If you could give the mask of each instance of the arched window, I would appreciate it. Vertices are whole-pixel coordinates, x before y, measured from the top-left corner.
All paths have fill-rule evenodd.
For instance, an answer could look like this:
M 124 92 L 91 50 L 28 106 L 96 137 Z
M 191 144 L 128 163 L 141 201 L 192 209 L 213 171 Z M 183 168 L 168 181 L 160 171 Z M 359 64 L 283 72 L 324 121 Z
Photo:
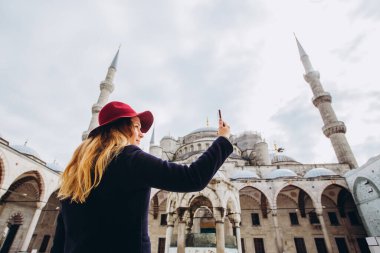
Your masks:
M 201 150 L 201 145 L 202 144 L 198 143 L 198 150 Z

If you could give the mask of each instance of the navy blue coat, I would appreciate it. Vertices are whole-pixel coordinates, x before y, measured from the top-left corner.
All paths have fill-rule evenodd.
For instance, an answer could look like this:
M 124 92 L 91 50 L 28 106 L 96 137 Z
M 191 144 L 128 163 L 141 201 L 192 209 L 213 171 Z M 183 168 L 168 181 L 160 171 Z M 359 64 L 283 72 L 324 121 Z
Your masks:
M 198 159 L 189 166 L 173 163 L 159 159 L 143 151 L 135 145 L 126 146 L 121 153 L 114 159 L 106 169 L 100 184 L 90 194 L 84 204 L 70 203 L 70 199 L 61 201 L 61 211 L 58 217 L 55 237 L 51 253 L 103 253 L 107 252 L 150 253 L 151 249 L 148 233 L 148 212 L 151 187 L 174 192 L 194 192 L 203 190 L 232 151 L 232 145 L 225 137 L 219 137 L 213 143 Z

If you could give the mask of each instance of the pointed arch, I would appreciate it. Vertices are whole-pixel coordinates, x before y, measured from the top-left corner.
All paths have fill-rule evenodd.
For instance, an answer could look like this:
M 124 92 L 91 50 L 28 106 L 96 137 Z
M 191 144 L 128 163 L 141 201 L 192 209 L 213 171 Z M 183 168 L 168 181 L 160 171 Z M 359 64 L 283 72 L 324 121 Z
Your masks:
M 224 204 L 226 210 L 230 210 L 231 213 L 241 213 L 240 203 L 239 199 L 235 198 L 238 197 L 230 191 L 227 191 L 225 196 L 224 197 L 225 201 L 226 199 L 225 206 Z
M 4 180 L 6 171 L 5 168 L 5 161 L 4 163 L 5 158 L 2 152 L 0 152 L 0 187 L 4 186 L 3 185 Z
M 278 187 L 274 195 L 274 199 L 276 202 L 279 193 L 288 186 L 293 186 L 304 191 L 310 198 L 312 201 L 313 205 L 315 204 L 316 200 L 315 194 L 316 195 L 315 191 L 313 192 L 311 188 L 306 188 L 302 183 L 302 181 L 285 181 Z
M 32 196 L 27 196 L 24 194 L 22 195 L 31 201 L 39 202 L 43 200 L 44 198 L 45 188 L 45 184 L 43 179 L 41 175 L 38 171 L 28 171 L 18 176 L 10 186 L 7 192 L 0 198 L 0 202 L 3 202 L 7 200 L 12 194 L 13 193 L 17 192 L 17 189 L 29 183 L 31 183 L 37 187 L 30 186 L 29 189 L 31 194 L 30 195 Z
M 241 191 L 242 190 L 247 187 L 250 187 L 257 190 L 266 197 L 267 200 L 269 204 L 269 206 L 271 206 L 273 205 L 272 200 L 273 200 L 272 191 L 270 190 L 272 187 L 273 186 L 268 186 L 269 185 L 265 183 L 263 184 L 255 183 L 255 184 L 250 182 L 250 183 L 242 185 L 236 189 L 239 191 L 239 195 Z M 268 187 L 269 187 L 269 191 L 268 188 Z
M 345 182 L 343 178 L 342 180 L 332 180 L 326 181 L 326 183 L 320 187 L 320 193 L 318 197 L 318 203 L 321 203 L 321 199 L 322 195 L 326 190 L 327 188 L 335 185 L 335 186 L 346 189 L 348 192 L 349 190 L 349 189 L 347 185 L 346 180 Z
M 181 207 L 189 207 L 192 199 L 193 199 L 199 196 L 204 196 L 208 198 L 211 202 L 214 208 L 215 207 L 223 207 L 222 202 L 218 195 L 213 191 L 210 188 L 206 187 L 205 189 L 200 192 L 194 193 L 184 193 L 184 194 L 180 200 L 179 202 Z
M 167 209 L 166 207 L 168 200 L 168 192 L 164 190 L 160 190 L 156 192 L 151 199 L 150 203 L 150 207 L 153 213 L 153 218 L 157 220 L 158 216 L 160 210 L 160 206 L 165 202 L 165 210 Z
M 244 196 L 247 197 L 253 201 L 260 209 L 263 217 L 266 218 L 267 218 L 268 210 L 268 203 L 270 203 L 269 200 L 265 194 L 259 189 L 255 187 L 251 186 L 246 186 L 242 188 L 241 188 L 239 192 L 239 198 Z M 256 191 L 258 192 L 253 194 L 255 194 L 259 193 L 261 195 L 254 197 L 256 196 L 252 196 L 252 194 L 249 194 L 247 193 L 251 191 Z
M 192 218 L 199 208 L 204 208 L 204 207 L 210 211 L 212 214 L 213 207 L 212 202 L 207 197 L 203 196 L 198 196 L 194 198 L 193 198 L 189 206 L 189 213 Z
M 286 209 L 291 211 L 289 212 L 297 211 L 301 212 L 300 213 L 301 217 L 306 218 L 307 213 L 307 209 L 314 208 L 315 206 L 315 202 L 310 194 L 304 190 L 306 188 L 298 184 L 292 184 L 286 183 L 288 184 L 284 187 L 280 187 L 281 191 L 276 194 L 276 208 L 279 209 Z M 284 206 L 279 204 L 279 197 L 281 196 L 289 200 L 289 201 L 294 204 L 288 204 Z

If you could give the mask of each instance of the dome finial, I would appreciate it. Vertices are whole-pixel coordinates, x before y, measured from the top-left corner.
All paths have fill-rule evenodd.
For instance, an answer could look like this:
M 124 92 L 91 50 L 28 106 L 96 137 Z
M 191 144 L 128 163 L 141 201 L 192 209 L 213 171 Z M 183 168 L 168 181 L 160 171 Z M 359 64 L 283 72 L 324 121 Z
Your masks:
M 209 118 L 207 116 L 206 121 L 206 127 L 209 127 Z

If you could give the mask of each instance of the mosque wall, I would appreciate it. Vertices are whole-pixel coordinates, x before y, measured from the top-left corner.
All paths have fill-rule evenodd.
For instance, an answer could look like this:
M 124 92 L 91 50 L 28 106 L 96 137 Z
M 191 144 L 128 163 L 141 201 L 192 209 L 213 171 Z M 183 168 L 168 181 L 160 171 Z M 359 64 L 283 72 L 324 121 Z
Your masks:
M 364 225 L 367 229 L 369 236 L 373 237 L 380 236 L 380 155 L 379 155 L 372 158 L 366 163 L 360 167 L 349 172 L 345 175 L 348 185 L 350 189 L 353 194 L 359 213 L 363 221 Z
M 58 189 L 58 182 L 60 173 L 49 168 L 45 162 L 40 158 L 36 152 L 25 145 L 16 146 L 22 151 L 31 153 L 26 154 L 17 150 L 6 141 L 0 141 L 0 148 L 1 182 L 0 201 L 0 247 L 8 246 L 10 252 L 16 252 L 20 251 L 26 239 L 30 234 L 31 240 L 28 247 L 24 250 L 40 249 L 45 237 L 46 250 L 50 250 L 51 245 L 55 230 L 55 222 L 58 211 L 58 200 L 54 197 L 50 198 L 52 192 Z M 39 222 L 36 227 L 31 228 L 30 224 L 37 213 L 39 216 Z M 12 231 L 16 231 L 11 238 Z M 40 212 L 36 210 L 42 209 Z

